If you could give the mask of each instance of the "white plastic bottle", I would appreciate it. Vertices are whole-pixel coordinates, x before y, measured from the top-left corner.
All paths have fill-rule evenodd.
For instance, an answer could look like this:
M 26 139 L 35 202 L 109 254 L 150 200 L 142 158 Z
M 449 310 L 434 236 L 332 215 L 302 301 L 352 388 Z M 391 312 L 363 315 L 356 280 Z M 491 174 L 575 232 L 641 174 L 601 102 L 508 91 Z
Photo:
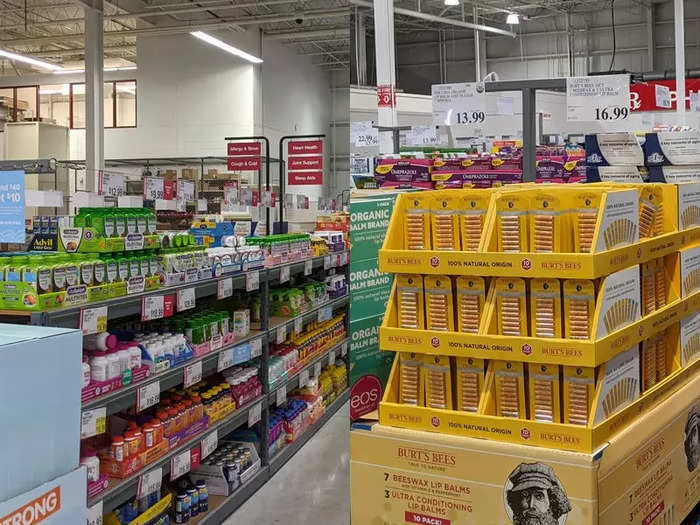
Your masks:
M 108 370 L 109 363 L 105 353 L 101 351 L 93 353 L 90 363 L 91 380 L 98 382 L 105 382 L 108 378 Z
M 120 359 L 117 352 L 113 350 L 107 353 L 108 367 L 107 375 L 109 379 L 113 379 L 119 377 L 121 373 Z
M 118 350 L 117 354 L 119 358 L 120 368 L 120 373 L 130 369 L 130 350 L 125 348 L 126 349 Z
M 93 482 L 97 482 L 100 477 L 100 462 L 96 452 L 93 450 L 88 450 L 83 453 L 80 458 L 80 464 L 86 466 L 87 475 L 87 479 L 88 483 Z
M 88 357 L 85 355 L 83 355 L 82 362 L 82 389 L 89 385 L 91 378 L 91 368 L 88 362 Z
M 141 349 L 137 346 L 133 346 L 129 348 L 130 361 L 130 365 L 129 367 L 133 370 L 141 367 Z
M 100 333 L 92 334 L 84 336 L 83 343 L 84 348 L 88 350 L 92 350 L 105 351 L 110 350 L 116 346 L 117 342 L 116 336 L 107 332 L 102 332 Z

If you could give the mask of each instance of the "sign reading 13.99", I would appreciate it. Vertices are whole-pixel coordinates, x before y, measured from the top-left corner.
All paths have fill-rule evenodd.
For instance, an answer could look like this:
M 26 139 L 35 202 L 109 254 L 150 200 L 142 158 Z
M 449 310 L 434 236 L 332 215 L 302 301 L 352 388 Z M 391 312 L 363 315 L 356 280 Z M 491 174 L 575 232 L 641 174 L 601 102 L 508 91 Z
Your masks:
M 431 93 L 433 118 L 434 125 L 478 125 L 484 123 L 486 116 L 486 96 L 485 87 L 483 82 L 475 83 L 460 83 L 432 85 Z

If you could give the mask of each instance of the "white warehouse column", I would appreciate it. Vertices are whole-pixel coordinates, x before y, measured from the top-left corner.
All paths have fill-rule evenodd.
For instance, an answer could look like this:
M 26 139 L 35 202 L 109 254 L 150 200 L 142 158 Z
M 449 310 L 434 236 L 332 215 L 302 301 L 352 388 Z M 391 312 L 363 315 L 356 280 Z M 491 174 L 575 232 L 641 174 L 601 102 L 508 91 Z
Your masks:
M 677 105 L 678 125 L 685 125 L 686 121 L 685 94 L 686 92 L 685 71 L 685 53 L 684 30 L 684 0 L 675 0 L 674 7 L 675 41 L 675 64 Z
M 85 149 L 86 159 L 86 181 L 88 191 L 96 191 L 98 171 L 104 169 L 104 129 L 103 36 L 103 0 L 90 0 L 83 3 L 85 15 L 85 95 L 86 124 L 85 135 L 86 145 Z
M 377 86 L 391 86 L 392 97 L 396 85 L 395 74 L 394 16 L 393 0 L 374 0 L 375 45 Z M 396 127 L 398 124 L 395 103 L 390 106 L 378 106 L 378 125 L 385 127 Z M 394 148 L 393 141 L 393 134 L 389 132 L 379 132 L 379 153 L 392 153 Z

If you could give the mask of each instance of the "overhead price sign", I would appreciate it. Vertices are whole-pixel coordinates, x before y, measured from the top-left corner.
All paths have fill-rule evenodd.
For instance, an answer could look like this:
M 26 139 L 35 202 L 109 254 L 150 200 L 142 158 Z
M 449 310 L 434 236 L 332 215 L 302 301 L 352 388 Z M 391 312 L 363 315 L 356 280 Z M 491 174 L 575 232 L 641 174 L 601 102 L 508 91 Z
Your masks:
M 476 83 L 460 83 L 432 85 L 431 93 L 433 118 L 434 125 L 453 125 L 470 126 L 481 125 L 486 120 L 486 96 L 484 82 Z
M 354 121 L 350 123 L 350 131 L 351 143 L 356 147 L 374 147 L 378 146 L 378 129 L 373 126 L 373 121 Z
M 288 144 L 288 185 L 319 185 L 323 183 L 323 140 L 304 140 L 302 141 L 290 141 Z
M 262 146 L 260 142 L 229 142 L 227 145 L 227 170 L 238 171 L 257 171 L 261 169 L 261 158 Z
M 0 242 L 15 243 L 23 243 L 26 241 L 25 228 L 25 171 L 0 171 L 0 219 L 2 226 L 0 229 Z
M 98 195 L 104 195 L 114 197 L 119 197 L 125 195 L 125 184 L 124 177 L 119 174 L 107 172 L 100 170 L 98 174 Z
M 604 76 L 570 77 L 566 78 L 567 94 L 566 102 L 567 106 L 567 121 L 616 121 L 628 119 L 630 112 L 630 75 L 606 75 Z

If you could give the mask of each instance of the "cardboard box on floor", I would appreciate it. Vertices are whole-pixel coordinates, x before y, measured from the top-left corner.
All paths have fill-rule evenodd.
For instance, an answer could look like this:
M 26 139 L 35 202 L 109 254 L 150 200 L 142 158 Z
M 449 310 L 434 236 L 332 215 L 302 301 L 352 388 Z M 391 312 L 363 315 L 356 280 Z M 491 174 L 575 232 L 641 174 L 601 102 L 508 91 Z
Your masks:
M 401 525 L 418 524 L 441 525 L 623 525 L 679 525 L 700 499 L 700 379 L 698 375 L 675 394 L 612 438 L 607 446 L 593 455 L 374 425 L 371 430 L 354 428 L 350 437 L 351 525 Z

